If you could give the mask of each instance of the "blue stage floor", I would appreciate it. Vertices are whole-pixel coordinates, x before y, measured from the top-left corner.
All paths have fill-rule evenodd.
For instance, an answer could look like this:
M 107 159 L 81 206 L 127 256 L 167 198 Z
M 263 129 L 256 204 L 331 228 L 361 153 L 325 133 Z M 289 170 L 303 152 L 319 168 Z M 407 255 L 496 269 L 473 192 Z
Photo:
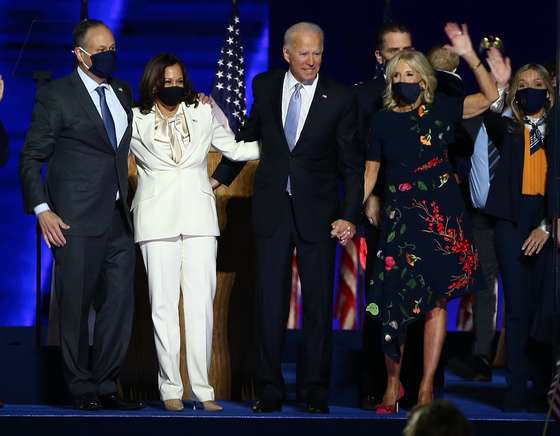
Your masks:
M 330 415 L 310 415 L 294 402 L 286 404 L 281 413 L 261 414 L 257 415 L 251 412 L 249 404 L 223 401 L 224 411 L 220 413 L 211 413 L 190 410 L 191 403 L 186 402 L 184 412 L 174 413 L 164 411 L 159 402 L 151 402 L 143 411 L 129 412 L 108 411 L 90 412 L 80 412 L 70 408 L 41 405 L 7 405 L 0 410 L 0 432 L 2 436 L 35 432 L 55 431 L 59 434 L 72 434 L 83 435 L 99 433 L 114 434 L 163 434 L 169 430 L 177 434 L 191 434 L 196 431 L 202 431 L 206 436 L 233 431 L 241 431 L 246 435 L 293 435 L 316 433 L 321 435 L 364 432 L 379 435 L 400 435 L 408 417 L 406 409 L 394 416 L 378 416 L 371 412 L 355 408 L 332 406 Z M 489 383 L 463 381 L 450 373 L 446 373 L 446 387 L 443 398 L 454 402 L 473 423 L 477 436 L 520 435 L 541 435 L 544 427 L 545 415 L 530 413 L 502 413 L 498 407 L 505 384 L 504 375 L 496 371 L 493 381 Z M 560 435 L 557 424 L 553 423 L 547 435 Z

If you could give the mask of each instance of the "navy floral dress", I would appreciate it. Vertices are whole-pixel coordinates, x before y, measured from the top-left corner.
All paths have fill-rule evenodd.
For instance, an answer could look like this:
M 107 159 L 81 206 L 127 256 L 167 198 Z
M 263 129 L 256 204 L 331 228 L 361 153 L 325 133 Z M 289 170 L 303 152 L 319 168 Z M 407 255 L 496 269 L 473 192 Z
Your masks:
M 433 309 L 439 300 L 457 297 L 473 291 L 478 283 L 483 284 L 479 269 L 478 252 L 474 246 L 471 230 L 466 221 L 464 202 L 447 155 L 447 146 L 453 139 L 453 124 L 462 118 L 463 99 L 437 94 L 434 102 L 409 112 L 380 111 L 372 118 L 372 140 L 368 152 L 368 160 L 380 161 L 385 175 L 381 235 L 375 262 L 374 273 L 368 286 L 368 313 L 381 321 L 383 329 L 383 341 L 385 353 L 396 361 L 400 358 L 399 346 L 403 343 L 407 325 Z

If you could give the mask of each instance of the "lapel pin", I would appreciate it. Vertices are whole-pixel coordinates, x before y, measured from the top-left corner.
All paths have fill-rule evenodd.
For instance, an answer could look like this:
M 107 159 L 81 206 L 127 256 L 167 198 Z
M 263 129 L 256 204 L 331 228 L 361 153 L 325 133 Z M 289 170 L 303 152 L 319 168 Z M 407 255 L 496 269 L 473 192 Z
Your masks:
M 322 98 L 326 99 L 327 97 L 327 95 L 326 94 L 322 94 Z
M 119 87 L 118 90 L 119 92 L 123 92 L 123 88 L 121 87 Z

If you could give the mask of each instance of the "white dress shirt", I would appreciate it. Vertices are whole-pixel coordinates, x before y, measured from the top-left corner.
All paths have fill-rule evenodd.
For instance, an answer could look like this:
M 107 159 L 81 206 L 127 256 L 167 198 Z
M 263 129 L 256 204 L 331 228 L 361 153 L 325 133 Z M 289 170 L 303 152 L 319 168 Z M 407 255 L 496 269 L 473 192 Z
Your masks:
M 311 84 L 303 84 L 303 87 L 300 92 L 301 96 L 301 106 L 297 131 L 296 136 L 296 144 L 304 126 L 311 104 L 313 100 L 318 80 L 318 75 Z M 285 75 L 283 84 L 282 103 L 282 125 L 285 124 L 289 103 L 298 81 L 288 69 Z
M 111 85 L 105 83 L 99 84 L 86 74 L 82 69 L 78 67 L 77 71 L 80 78 L 84 84 L 101 118 L 102 117 L 100 100 L 100 96 L 95 89 L 99 86 L 102 86 L 106 88 L 105 96 L 107 104 L 113 118 L 117 142 L 117 148 L 128 126 L 128 121 L 126 112 L 122 106 Z M 42 203 L 34 207 L 35 216 L 50 209 L 47 203 Z M 120 198 L 118 190 L 116 193 L 116 201 Z

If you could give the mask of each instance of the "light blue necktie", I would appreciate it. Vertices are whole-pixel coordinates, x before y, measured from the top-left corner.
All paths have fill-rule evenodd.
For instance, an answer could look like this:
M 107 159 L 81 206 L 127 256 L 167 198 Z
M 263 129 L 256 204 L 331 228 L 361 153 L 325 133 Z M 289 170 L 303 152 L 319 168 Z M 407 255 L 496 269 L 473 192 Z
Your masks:
M 285 121 L 284 129 L 285 135 L 290 151 L 292 151 L 296 144 L 297 131 L 301 109 L 301 92 L 300 92 L 303 87 L 302 83 L 297 83 L 290 99 L 286 116 Z
M 296 144 L 297 132 L 301 108 L 301 90 L 304 86 L 300 83 L 297 83 L 290 99 L 284 125 L 284 129 L 285 135 L 290 151 L 292 151 Z M 288 193 L 291 195 L 291 183 L 290 176 L 288 176 L 287 184 L 286 188 Z
M 117 150 L 117 142 L 115 126 L 113 118 L 106 101 L 105 91 L 105 87 L 99 86 L 94 90 L 99 94 L 100 100 L 100 104 L 102 119 L 110 142 L 112 146 L 115 151 Z

